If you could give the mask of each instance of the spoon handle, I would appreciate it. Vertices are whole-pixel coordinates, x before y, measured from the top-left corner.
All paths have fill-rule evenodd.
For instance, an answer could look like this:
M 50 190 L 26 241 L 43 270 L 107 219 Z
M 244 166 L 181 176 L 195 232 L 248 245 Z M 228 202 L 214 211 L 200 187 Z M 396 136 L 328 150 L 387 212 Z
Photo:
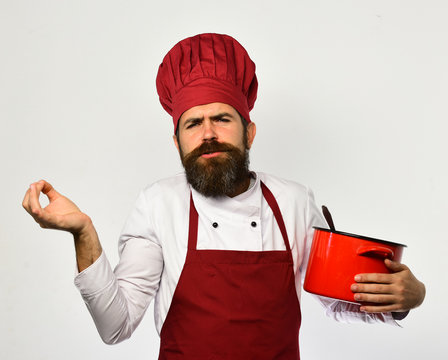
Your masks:
M 331 230 L 332 231 L 336 231 L 332 217 L 330 212 L 326 206 L 322 206 L 322 211 L 325 218 Z

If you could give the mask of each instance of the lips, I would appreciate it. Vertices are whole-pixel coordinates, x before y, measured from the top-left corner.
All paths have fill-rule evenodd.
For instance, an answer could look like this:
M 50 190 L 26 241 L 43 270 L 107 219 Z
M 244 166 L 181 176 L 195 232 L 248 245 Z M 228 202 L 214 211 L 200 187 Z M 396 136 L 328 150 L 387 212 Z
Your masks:
M 207 152 L 202 154 L 201 157 L 206 158 L 210 158 L 218 156 L 223 153 L 222 151 L 218 151 L 216 152 Z

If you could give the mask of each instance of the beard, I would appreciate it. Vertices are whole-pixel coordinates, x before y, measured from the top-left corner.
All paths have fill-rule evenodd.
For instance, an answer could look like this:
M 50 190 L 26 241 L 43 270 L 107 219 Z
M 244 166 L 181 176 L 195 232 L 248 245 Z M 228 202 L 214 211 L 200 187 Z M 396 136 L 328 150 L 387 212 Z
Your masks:
M 185 155 L 180 147 L 181 160 L 185 169 L 187 180 L 195 190 L 207 197 L 217 197 L 231 194 L 249 178 L 249 152 L 246 144 L 247 141 L 244 142 L 245 150 L 241 150 L 233 145 L 226 143 L 222 143 L 212 140 L 203 143 L 198 147 L 189 153 Z M 223 154 L 210 158 L 205 158 L 201 157 L 204 153 L 223 152 Z

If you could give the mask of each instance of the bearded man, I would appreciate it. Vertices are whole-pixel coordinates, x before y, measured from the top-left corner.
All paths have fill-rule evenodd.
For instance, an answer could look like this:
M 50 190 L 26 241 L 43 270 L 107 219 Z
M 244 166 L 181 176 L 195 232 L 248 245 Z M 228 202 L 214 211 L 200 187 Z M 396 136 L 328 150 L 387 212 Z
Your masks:
M 160 336 L 160 359 L 299 359 L 299 344 L 301 279 L 306 267 L 315 226 L 326 227 L 309 189 L 299 184 L 262 173 L 249 170 L 249 150 L 255 138 L 256 128 L 249 115 L 255 101 L 258 86 L 254 64 L 242 46 L 229 35 L 201 34 L 181 41 L 170 50 L 160 66 L 156 82 L 161 104 L 173 118 L 175 143 L 186 172 L 152 184 L 141 192 L 119 239 L 120 262 L 113 272 L 103 251 L 90 218 L 43 180 L 31 185 L 24 198 L 23 206 L 42 227 L 61 229 L 73 232 L 79 273 L 74 280 L 89 309 L 102 339 L 107 343 L 116 343 L 129 337 L 140 322 L 150 302 L 155 297 L 155 323 Z M 395 323 L 424 300 L 424 285 L 416 279 L 405 265 L 387 261 L 391 274 L 361 274 L 352 288 L 358 300 L 369 305 L 358 305 L 331 299 L 318 298 L 328 309 L 327 313 L 338 320 Z M 41 191 L 48 196 L 51 203 L 42 210 L 38 198 Z

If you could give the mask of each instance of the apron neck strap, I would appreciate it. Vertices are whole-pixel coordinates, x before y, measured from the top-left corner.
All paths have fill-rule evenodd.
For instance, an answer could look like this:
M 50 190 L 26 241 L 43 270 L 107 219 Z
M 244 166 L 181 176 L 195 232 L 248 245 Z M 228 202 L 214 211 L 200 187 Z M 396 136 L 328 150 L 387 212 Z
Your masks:
M 193 201 L 192 193 L 190 190 L 190 203 L 189 224 L 188 246 L 189 251 L 190 250 L 196 250 L 197 245 L 198 223 L 198 214 Z
M 290 245 L 283 218 L 277 202 L 274 196 L 267 186 L 262 182 L 260 181 L 262 192 L 272 211 L 282 234 L 285 245 L 287 251 L 290 251 Z
M 282 234 L 285 245 L 287 251 L 290 251 L 290 245 L 288 237 L 282 215 L 279 208 L 277 201 L 272 193 L 264 183 L 260 181 L 262 193 L 268 204 L 273 212 L 275 218 Z M 190 201 L 189 224 L 188 247 L 189 250 L 196 250 L 197 246 L 198 222 L 198 214 L 193 201 L 192 193 L 190 190 Z

